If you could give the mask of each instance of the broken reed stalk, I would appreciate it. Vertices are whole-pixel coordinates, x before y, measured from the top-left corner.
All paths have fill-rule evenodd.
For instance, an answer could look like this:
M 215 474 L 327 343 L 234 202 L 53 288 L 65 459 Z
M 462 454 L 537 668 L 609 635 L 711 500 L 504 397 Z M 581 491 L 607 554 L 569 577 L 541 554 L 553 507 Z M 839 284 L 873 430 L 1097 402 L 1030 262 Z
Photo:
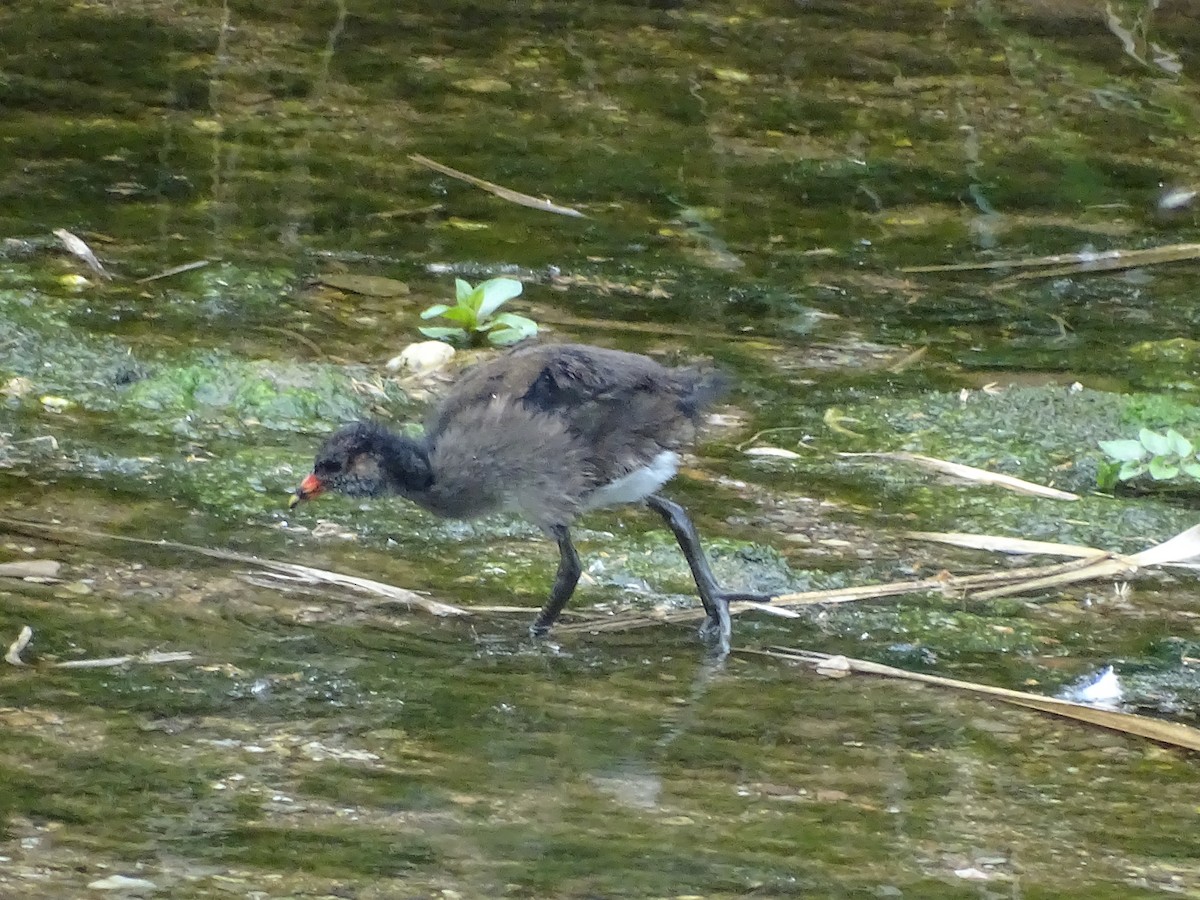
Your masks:
M 799 606 L 836 604 L 935 591 L 959 596 L 965 599 L 978 599 L 984 595 L 973 590 L 977 588 L 1018 589 L 1033 580 L 1064 579 L 1064 584 L 1076 580 L 1077 573 L 1112 557 L 1103 553 L 1094 557 L 1047 565 L 962 576 L 941 573 L 924 579 L 778 595 L 766 603 L 731 603 L 730 614 L 737 614 L 767 606 L 787 608 Z M 705 612 L 696 608 L 656 614 L 635 613 L 560 625 L 555 630 L 559 632 L 605 632 L 631 630 L 667 623 L 684 623 L 704 618 Z
M 762 656 L 814 666 L 819 673 L 832 677 L 850 674 L 865 674 L 937 686 L 989 697 L 1003 702 L 1078 721 L 1181 748 L 1200 751 L 1200 730 L 1181 724 L 1031 693 L 924 673 L 913 672 L 869 661 L 796 648 L 773 647 L 761 650 L 746 649 L 734 651 L 746 655 Z
M 57 526 L 0 517 L 0 528 L 62 543 L 81 545 L 97 540 L 115 541 L 166 550 L 193 554 L 257 567 L 281 579 L 288 578 L 352 589 L 411 607 L 416 607 L 436 616 L 465 616 L 471 614 L 471 610 L 433 600 L 411 591 L 368 579 L 297 564 L 281 562 L 229 551 L 172 541 L 147 539 L 88 530 L 72 526 Z
M 1135 554 L 1124 555 L 1098 550 L 1092 555 L 1050 565 L 958 576 L 945 572 L 920 580 L 787 594 L 774 597 L 767 603 L 731 603 L 730 614 L 739 614 L 748 610 L 779 609 L 810 605 L 826 605 L 933 591 L 982 600 L 1056 587 L 1083 581 L 1131 575 L 1148 566 L 1185 565 L 1200 557 L 1200 524 Z M 459 607 L 434 601 L 416 593 L 371 580 L 304 566 L 176 542 L 150 540 L 88 531 L 70 526 L 52 526 L 0 517 L 0 528 L 78 544 L 87 539 L 115 540 L 170 550 L 182 551 L 256 566 L 280 577 L 345 587 L 424 610 L 436 616 L 466 616 L 485 612 L 508 613 L 514 607 Z M 670 623 L 697 621 L 706 614 L 696 608 L 656 614 L 634 613 L 608 617 L 581 617 L 581 621 L 558 625 L 557 633 L 623 631 Z M 1069 545 L 1064 550 L 1076 557 L 1082 548 Z M 1003 540 L 992 536 L 979 536 L 990 541 Z M 963 535 L 948 535 L 957 543 Z M 925 539 L 945 539 L 926 534 Z
M 538 210 L 571 217 L 588 218 L 585 214 L 576 209 L 559 205 L 548 200 L 513 190 L 446 165 L 419 154 L 410 154 L 409 159 L 418 164 L 486 191 L 506 201 Z

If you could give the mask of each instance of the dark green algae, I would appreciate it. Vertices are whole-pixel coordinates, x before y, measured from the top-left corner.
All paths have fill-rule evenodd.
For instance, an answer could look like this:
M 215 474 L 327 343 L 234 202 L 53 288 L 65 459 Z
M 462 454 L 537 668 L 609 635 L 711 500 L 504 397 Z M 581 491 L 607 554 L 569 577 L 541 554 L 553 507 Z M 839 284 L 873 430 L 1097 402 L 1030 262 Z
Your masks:
M 1149 843 L 1130 819 L 1132 798 L 1114 785 L 1186 779 L 1187 760 L 1143 746 L 902 686 L 854 683 L 832 687 L 770 664 L 740 660 L 713 682 L 700 673 L 700 649 L 686 629 L 571 639 L 558 653 L 523 639 L 524 617 L 467 625 L 294 598 L 231 581 L 225 568 L 167 554 L 110 548 L 71 552 L 72 577 L 92 578 L 115 565 L 126 572 L 84 594 L 23 588 L 7 593 L 0 620 L 6 634 L 28 622 L 36 632 L 34 660 L 183 648 L 201 652 L 200 667 L 131 667 L 103 673 L 15 672 L 4 679 L 12 710 L 51 711 L 52 723 L 19 721 L 5 752 L 9 833 L 27 836 L 54 822 L 58 858 L 92 857 L 151 867 L 177 896 L 206 896 L 208 865 L 271 872 L 283 891 L 366 878 L 382 890 L 456 890 L 529 896 L 559 893 L 731 895 L 751 884 L 778 896 L 867 894 L 883 883 L 923 896 L 963 895 L 934 871 L 981 857 L 1004 872 L 1017 842 L 1022 866 L 1040 870 L 1048 895 L 1073 889 L 1040 864 L 1068 848 L 1104 845 L 1104 864 L 1088 855 L 1097 895 L 1139 896 L 1113 858 L 1189 859 L 1188 833 L 1163 830 Z M 282 499 L 308 459 L 286 435 L 312 433 L 326 422 L 278 421 L 280 385 L 274 363 L 193 364 L 176 367 L 161 353 L 131 385 L 101 384 L 76 393 L 82 412 L 108 420 L 73 432 L 62 456 L 36 463 L 59 481 L 36 506 L 68 489 L 102 526 L 105 490 L 125 497 L 121 529 L 212 541 L 188 523 L 186 509 L 205 508 L 250 547 L 279 551 L 278 541 L 244 526 L 283 521 Z M 1014 460 L 1055 473 L 1073 436 L 1122 425 L 1130 398 L 1051 386 L 968 401 L 934 390 L 864 404 L 852 385 L 841 406 L 863 438 L 816 429 L 823 408 L 796 409 L 817 434 L 816 452 L 797 464 L 807 489 L 852 478 L 873 507 L 855 512 L 883 525 L 884 544 L 864 566 L 793 550 L 783 555 L 724 538 L 712 541 L 722 577 L 762 577 L 771 589 L 832 586 L 896 577 L 914 563 L 885 539 L 892 522 L 962 522 L 973 509 L 981 527 L 1036 523 L 1036 504 L 996 492 L 938 486 L 927 476 L 871 468 L 869 487 L 834 451 L 863 445 L 928 452 L 973 448 L 972 462 Z M 1191 624 L 1173 614 L 1139 635 L 1070 604 L 968 604 L 928 597 L 811 612 L 796 624 L 740 618 L 739 643 L 801 643 L 917 668 L 1054 691 L 1099 656 L 1123 663 L 1135 704 L 1185 718 L 1195 716 L 1194 687 L 1184 675 Z M 411 507 L 332 500 L 318 512 L 361 536 L 343 547 L 287 538 L 310 561 L 430 589 L 463 603 L 513 597 L 533 608 L 541 599 L 554 555 L 528 528 L 501 523 L 433 526 Z M 667 539 L 637 515 L 619 514 L 581 529 L 581 549 L 604 562 L 576 600 L 638 606 L 637 584 L 663 585 L 693 605 L 685 569 Z M 208 462 L 147 458 L 144 450 L 176 435 L 179 417 L 191 417 Z M 2 411 L 19 434 L 54 432 L 71 412 L 50 415 L 28 397 Z M 711 462 L 788 494 L 796 484 L 716 445 Z M 1173 511 L 1158 501 L 1092 497 L 1109 512 L 1135 509 L 1162 531 L 1174 527 Z M 711 525 L 721 518 L 708 496 L 729 490 L 683 483 L 680 495 Z M 1072 516 L 1058 536 L 1101 541 L 1108 535 L 1093 517 Z M 356 402 L 341 368 L 327 365 L 333 403 Z M 1033 732 L 1045 748 L 1031 756 L 1011 752 Z M 1099 813 L 1126 823 L 1116 833 L 1090 824 Z M 438 559 L 437 571 L 414 571 L 416 553 Z M 753 523 L 756 504 L 739 498 L 740 517 Z M 997 802 L 1005 805 L 1006 825 L 990 824 Z M 162 846 L 189 862 L 164 866 Z M 92 359 L 117 359 L 126 350 L 114 345 Z M 827 381 L 821 404 L 839 399 Z M 139 763 L 123 764 L 132 743 Z
M 24 736 L 6 744 L 4 756 L 36 756 L 40 766 L 9 768 L 6 797 L 20 828 L 43 819 L 62 823 L 57 854 L 86 853 L 146 864 L 180 896 L 206 896 L 203 859 L 237 866 L 225 876 L 255 884 L 257 868 L 278 872 L 273 891 L 369 877 L 382 892 L 453 889 L 535 896 L 549 892 L 595 891 L 622 896 L 645 892 L 730 894 L 747 881 L 781 896 L 867 892 L 882 881 L 925 896 L 963 896 L 928 872 L 950 858 L 984 856 L 1007 869 L 1015 840 L 1023 867 L 1038 867 L 1075 842 L 1097 811 L 1115 818 L 1102 837 L 1106 858 L 1080 856 L 1102 880 L 1116 853 L 1150 851 L 1137 843 L 1138 817 L 1167 815 L 1183 798 L 1164 798 L 1153 812 L 1130 804 L 1116 786 L 1134 775 L 1150 783 L 1186 777 L 1186 759 L 918 689 L 893 686 L 881 707 L 878 692 L 847 682 L 831 685 L 770 666 L 738 662 L 736 678 L 700 684 L 689 640 L 660 642 L 654 661 L 586 646 L 564 655 L 522 652 L 464 654 L 436 681 L 422 670 L 447 658 L 437 636 L 378 634 L 363 643 L 360 630 L 332 627 L 300 636 L 254 616 L 241 618 L 247 644 L 207 672 L 137 669 L 85 678 L 42 671 L 22 676 L 35 695 L 62 690 L 50 709 L 65 724 L 23 723 Z M 1015 791 L 1026 796 L 1017 818 L 1002 823 L 986 812 L 994 798 Z M 1187 858 L 1186 834 L 1159 828 L 1161 856 Z M 313 747 L 371 750 L 374 760 L 321 760 Z M 156 858 L 163 845 L 193 860 L 187 867 Z M 1066 743 L 1077 765 L 1066 771 L 1054 746 Z M 140 746 L 135 766 L 120 758 L 127 740 Z M 1054 809 L 1055 827 L 1047 832 L 1037 808 Z M 349 695 L 336 688 L 354 683 L 374 688 Z M 271 683 L 263 692 L 245 690 L 250 678 Z M 1020 839 L 1028 827 L 1040 830 L 1034 845 Z M 1025 754 L 1012 753 L 1015 741 L 1031 741 Z M 859 862 L 900 858 L 912 865 Z

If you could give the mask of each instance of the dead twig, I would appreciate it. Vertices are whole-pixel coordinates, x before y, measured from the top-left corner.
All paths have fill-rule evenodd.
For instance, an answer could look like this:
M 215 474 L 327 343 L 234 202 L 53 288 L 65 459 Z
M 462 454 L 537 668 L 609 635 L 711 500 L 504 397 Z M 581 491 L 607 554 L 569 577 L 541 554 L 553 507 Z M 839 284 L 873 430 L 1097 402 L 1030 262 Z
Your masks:
M 573 217 L 588 218 L 585 214 L 578 210 L 568 207 L 560 206 L 550 201 L 512 190 L 450 167 L 419 154 L 410 154 L 409 159 L 421 165 L 448 176 L 467 183 L 489 192 L 509 202 L 542 211 Z
M 994 536 L 977 536 L 981 545 L 985 543 L 1005 552 L 1034 552 L 1046 555 L 1061 555 L 1081 557 L 1074 569 L 1057 572 L 1042 572 L 1029 579 L 972 594 L 973 599 L 983 600 L 1038 591 L 1078 582 L 1129 576 L 1144 567 L 1167 566 L 1200 569 L 1200 524 L 1182 532 L 1163 542 L 1131 555 L 1123 555 L 1077 545 L 1057 545 L 1047 542 L 1011 542 L 1006 546 L 1005 539 Z M 967 546 L 968 535 L 957 534 L 942 536 L 935 533 L 911 533 L 915 537 Z
M 1066 275 L 1093 274 L 1195 259 L 1200 258 L 1200 244 L 1184 243 L 1144 249 L 1117 249 L 1099 252 L 1083 252 L 972 263 L 906 267 L 899 270 L 905 273 L 928 273 L 982 271 L 1000 269 L 1016 269 L 1037 270 L 1021 272 L 993 286 L 997 288 L 1017 281 L 1035 278 L 1052 278 Z
M 132 663 L 147 664 L 159 664 L 191 661 L 194 655 L 189 651 L 150 651 L 143 653 L 114 657 L 73 660 L 51 663 L 47 667 L 69 669 L 106 668 Z M 33 638 L 33 630 L 27 625 L 22 627 L 16 639 L 11 643 L 5 656 L 5 661 L 14 666 L 25 667 L 29 665 L 20 656 Z
M 31 640 L 33 635 L 32 629 L 27 625 L 22 627 L 17 637 L 9 646 L 5 656 L 5 661 L 11 665 L 16 666 L 23 666 L 28 665 L 21 658 L 22 653 Z
M 831 605 L 936 591 L 950 596 L 977 597 L 971 591 L 975 588 L 1008 584 L 1030 578 L 1067 573 L 1093 564 L 1093 560 L 1085 559 L 1050 565 L 958 576 L 945 572 L 924 579 L 784 594 L 774 597 L 767 603 L 734 602 L 730 604 L 730 615 L 737 615 L 750 610 L 762 610 L 764 606 L 784 608 L 806 606 Z M 668 623 L 686 623 L 703 619 L 707 613 L 697 608 L 657 614 L 636 613 L 556 626 L 557 632 L 610 632 L 631 630 Z
M 74 669 L 105 668 L 118 666 L 132 663 L 139 664 L 162 664 L 180 662 L 190 662 L 193 658 L 193 654 L 189 651 L 153 651 L 144 653 L 116 657 L 73 660 L 54 663 L 53 668 Z
M 1074 545 L 1062 545 L 1068 552 L 1062 555 L 1077 556 L 1081 549 L 1090 549 L 1092 554 L 1060 563 L 959 576 L 945 572 L 923 579 L 781 595 L 770 599 L 770 606 L 783 607 L 836 604 L 935 591 L 969 600 L 984 600 L 1024 593 L 1038 592 L 1084 581 L 1130 576 L 1142 569 L 1154 566 L 1190 566 L 1191 561 L 1200 559 L 1200 524 L 1165 541 L 1130 556 Z M 624 631 L 664 624 L 698 621 L 707 614 L 701 609 L 689 609 L 660 614 L 631 614 L 557 626 L 560 633 Z M 730 614 L 736 615 L 751 609 L 760 609 L 763 604 L 731 603 Z M 1044 542 L 1037 545 L 1045 552 L 1056 545 Z M 930 533 L 913 533 L 918 537 Z
M 470 610 L 433 600 L 411 591 L 372 580 L 302 565 L 265 559 L 235 552 L 164 540 L 154 540 L 87 530 L 71 526 L 55 526 L 0 517 L 0 528 L 68 543 L 82 543 L 84 539 L 115 541 L 205 556 L 211 558 L 244 564 L 314 582 L 350 588 L 408 606 L 418 608 L 437 616 L 471 616 Z
M 90 248 L 82 239 L 65 229 L 54 229 L 53 234 L 60 240 L 67 251 L 85 263 L 97 275 L 106 280 L 111 280 L 112 276 L 108 273 Z
M 1075 501 L 1080 499 L 1079 495 L 988 470 L 909 452 L 868 452 L 854 453 L 844 452 L 837 455 L 844 457 L 862 457 L 879 458 L 912 463 L 926 469 L 973 482 L 993 485 L 1020 493 L 1052 499 Z
M 998 699 L 1004 702 L 1079 721 L 1172 746 L 1200 751 L 1200 730 L 1184 725 L 1035 694 L 923 673 L 917 673 L 869 661 L 799 649 L 775 647 L 762 650 L 740 650 L 736 652 L 767 657 L 815 666 L 820 673 L 838 677 L 842 674 L 866 674 L 939 686 Z
M 145 284 L 211 265 L 212 260 L 206 259 L 201 259 L 169 268 L 152 275 L 137 279 L 135 283 L 140 284 Z

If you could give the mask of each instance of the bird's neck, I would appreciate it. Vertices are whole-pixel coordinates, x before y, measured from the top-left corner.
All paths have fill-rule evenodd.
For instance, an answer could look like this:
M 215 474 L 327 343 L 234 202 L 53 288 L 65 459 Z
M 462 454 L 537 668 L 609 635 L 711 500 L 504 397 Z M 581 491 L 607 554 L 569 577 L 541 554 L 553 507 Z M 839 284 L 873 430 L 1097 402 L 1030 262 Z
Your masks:
M 387 482 L 391 490 L 401 495 L 410 496 L 427 491 L 434 479 L 429 457 L 429 448 L 424 438 L 414 438 L 404 435 L 389 432 L 386 436 L 380 459 Z

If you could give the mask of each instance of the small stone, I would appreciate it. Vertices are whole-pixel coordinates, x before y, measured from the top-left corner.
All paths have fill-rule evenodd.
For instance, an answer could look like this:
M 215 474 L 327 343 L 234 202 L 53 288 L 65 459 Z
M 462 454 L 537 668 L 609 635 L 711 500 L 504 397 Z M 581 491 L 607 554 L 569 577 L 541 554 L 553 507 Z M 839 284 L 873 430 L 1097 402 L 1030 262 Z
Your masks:
M 976 867 L 967 867 L 958 869 L 953 872 L 958 877 L 967 880 L 977 880 L 979 881 L 990 880 L 992 876 Z
M 141 894 L 159 890 L 157 884 L 145 879 L 128 877 L 121 875 L 113 875 L 93 882 L 87 885 L 89 889 L 121 891 L 126 893 Z
M 47 395 L 40 398 L 40 402 L 47 411 L 58 413 L 66 410 L 73 406 L 73 402 L 65 398 L 49 395 Z
M 311 532 L 314 538 L 323 539 L 357 540 L 358 536 L 356 532 L 352 531 L 337 523 L 326 520 L 321 520 L 313 528 Z
M 419 374 L 434 371 L 443 367 L 453 358 L 456 352 L 454 347 L 442 341 L 431 340 L 413 343 L 404 348 L 401 353 L 387 361 L 386 368 L 392 372 L 401 371 Z
M 18 399 L 31 393 L 36 389 L 33 383 L 30 379 L 20 376 L 15 376 L 7 380 L 0 389 L 0 394 Z

